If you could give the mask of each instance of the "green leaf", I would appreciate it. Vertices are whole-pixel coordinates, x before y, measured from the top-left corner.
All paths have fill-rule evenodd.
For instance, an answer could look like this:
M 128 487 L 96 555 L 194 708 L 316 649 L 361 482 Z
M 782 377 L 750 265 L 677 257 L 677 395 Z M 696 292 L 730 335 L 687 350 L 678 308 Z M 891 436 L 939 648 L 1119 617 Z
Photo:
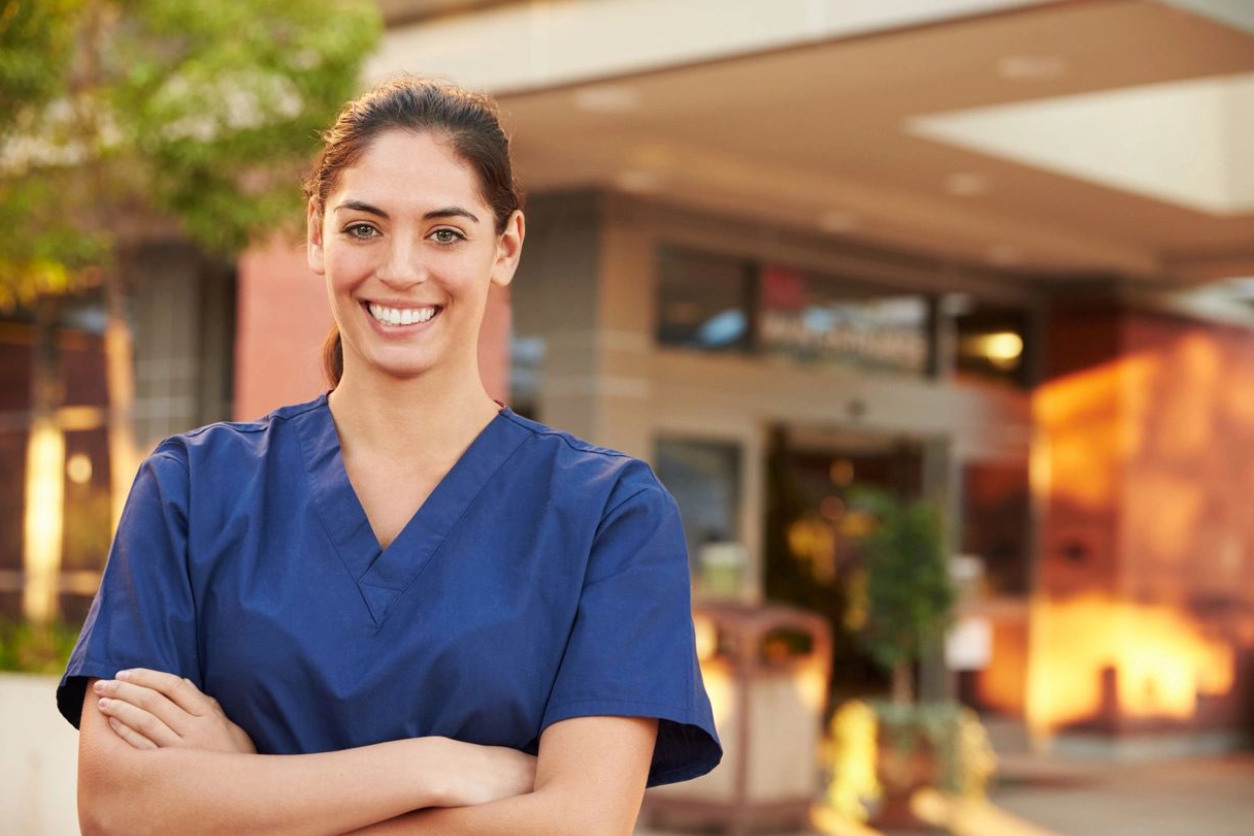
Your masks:
M 229 256 L 256 238 L 300 224 L 302 176 L 317 150 L 319 132 L 356 93 L 361 64 L 382 32 L 378 10 L 371 0 L 253 0 L 247 3 L 205 3 L 200 0 L 0 0 L 0 111 L 6 114 L 0 133 L 0 220 L 7 232 L 0 240 L 0 304 L 17 302 L 33 293 L 62 291 L 87 281 L 107 263 L 116 246 L 141 244 L 144 229 L 180 229 L 201 246 Z

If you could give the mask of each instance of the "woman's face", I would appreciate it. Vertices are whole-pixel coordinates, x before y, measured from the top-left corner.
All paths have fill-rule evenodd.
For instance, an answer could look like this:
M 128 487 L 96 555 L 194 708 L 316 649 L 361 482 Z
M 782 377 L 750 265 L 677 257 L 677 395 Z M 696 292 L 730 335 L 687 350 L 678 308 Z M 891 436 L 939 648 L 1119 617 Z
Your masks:
M 523 241 L 523 216 L 516 211 L 502 234 L 496 234 L 493 209 L 484 201 L 475 171 L 434 135 L 396 129 L 379 134 L 353 166 L 342 170 L 322 212 L 310 201 L 308 231 L 308 259 L 314 272 L 325 276 L 332 310 L 343 341 L 345 377 L 370 369 L 397 378 L 411 378 L 437 368 L 455 375 L 476 372 L 478 335 L 490 285 L 507 285 L 512 278 Z

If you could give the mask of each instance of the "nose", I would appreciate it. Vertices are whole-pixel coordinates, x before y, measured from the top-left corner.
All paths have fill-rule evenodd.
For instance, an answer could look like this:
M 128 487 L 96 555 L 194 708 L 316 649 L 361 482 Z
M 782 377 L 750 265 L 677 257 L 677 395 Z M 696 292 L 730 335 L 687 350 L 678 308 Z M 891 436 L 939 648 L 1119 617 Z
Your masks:
M 427 269 L 422 257 L 420 245 L 408 236 L 394 235 L 391 241 L 387 259 L 376 272 L 377 277 L 385 284 L 396 290 L 403 290 L 426 281 L 428 277 Z

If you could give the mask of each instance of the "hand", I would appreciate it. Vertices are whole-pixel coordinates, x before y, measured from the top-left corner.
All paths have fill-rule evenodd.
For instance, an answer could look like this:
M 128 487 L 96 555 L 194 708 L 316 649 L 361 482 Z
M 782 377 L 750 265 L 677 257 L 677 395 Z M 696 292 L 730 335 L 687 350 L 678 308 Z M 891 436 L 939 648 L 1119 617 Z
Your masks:
M 426 740 L 441 747 L 439 757 L 445 781 L 445 789 L 435 806 L 454 807 L 477 805 L 533 792 L 537 758 L 508 747 L 478 745 L 445 738 L 427 738 Z
M 252 741 L 244 730 L 230 720 L 214 698 L 201 692 L 191 681 L 168 673 L 137 668 L 120 672 L 115 680 L 99 680 L 94 685 L 95 693 L 101 698 L 99 707 L 114 732 L 134 748 L 145 749 L 178 747 L 215 751 L 252 754 L 256 751 Z

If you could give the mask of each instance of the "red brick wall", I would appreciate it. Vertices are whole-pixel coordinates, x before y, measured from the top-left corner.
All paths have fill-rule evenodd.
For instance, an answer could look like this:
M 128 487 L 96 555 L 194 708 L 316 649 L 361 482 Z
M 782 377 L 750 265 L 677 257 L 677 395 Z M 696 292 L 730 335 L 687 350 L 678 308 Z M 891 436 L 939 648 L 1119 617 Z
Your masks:
M 1048 490 L 1041 542 L 1040 588 L 1044 595 L 1033 627 L 1039 632 L 1033 650 L 1029 710 L 1039 722 L 1114 732 L 1235 726 L 1247 722 L 1252 703 L 1244 672 L 1254 651 L 1254 430 L 1254 333 L 1155 314 L 1112 310 L 1058 311 L 1050 326 L 1050 378 L 1035 394 L 1036 415 L 1046 446 Z

